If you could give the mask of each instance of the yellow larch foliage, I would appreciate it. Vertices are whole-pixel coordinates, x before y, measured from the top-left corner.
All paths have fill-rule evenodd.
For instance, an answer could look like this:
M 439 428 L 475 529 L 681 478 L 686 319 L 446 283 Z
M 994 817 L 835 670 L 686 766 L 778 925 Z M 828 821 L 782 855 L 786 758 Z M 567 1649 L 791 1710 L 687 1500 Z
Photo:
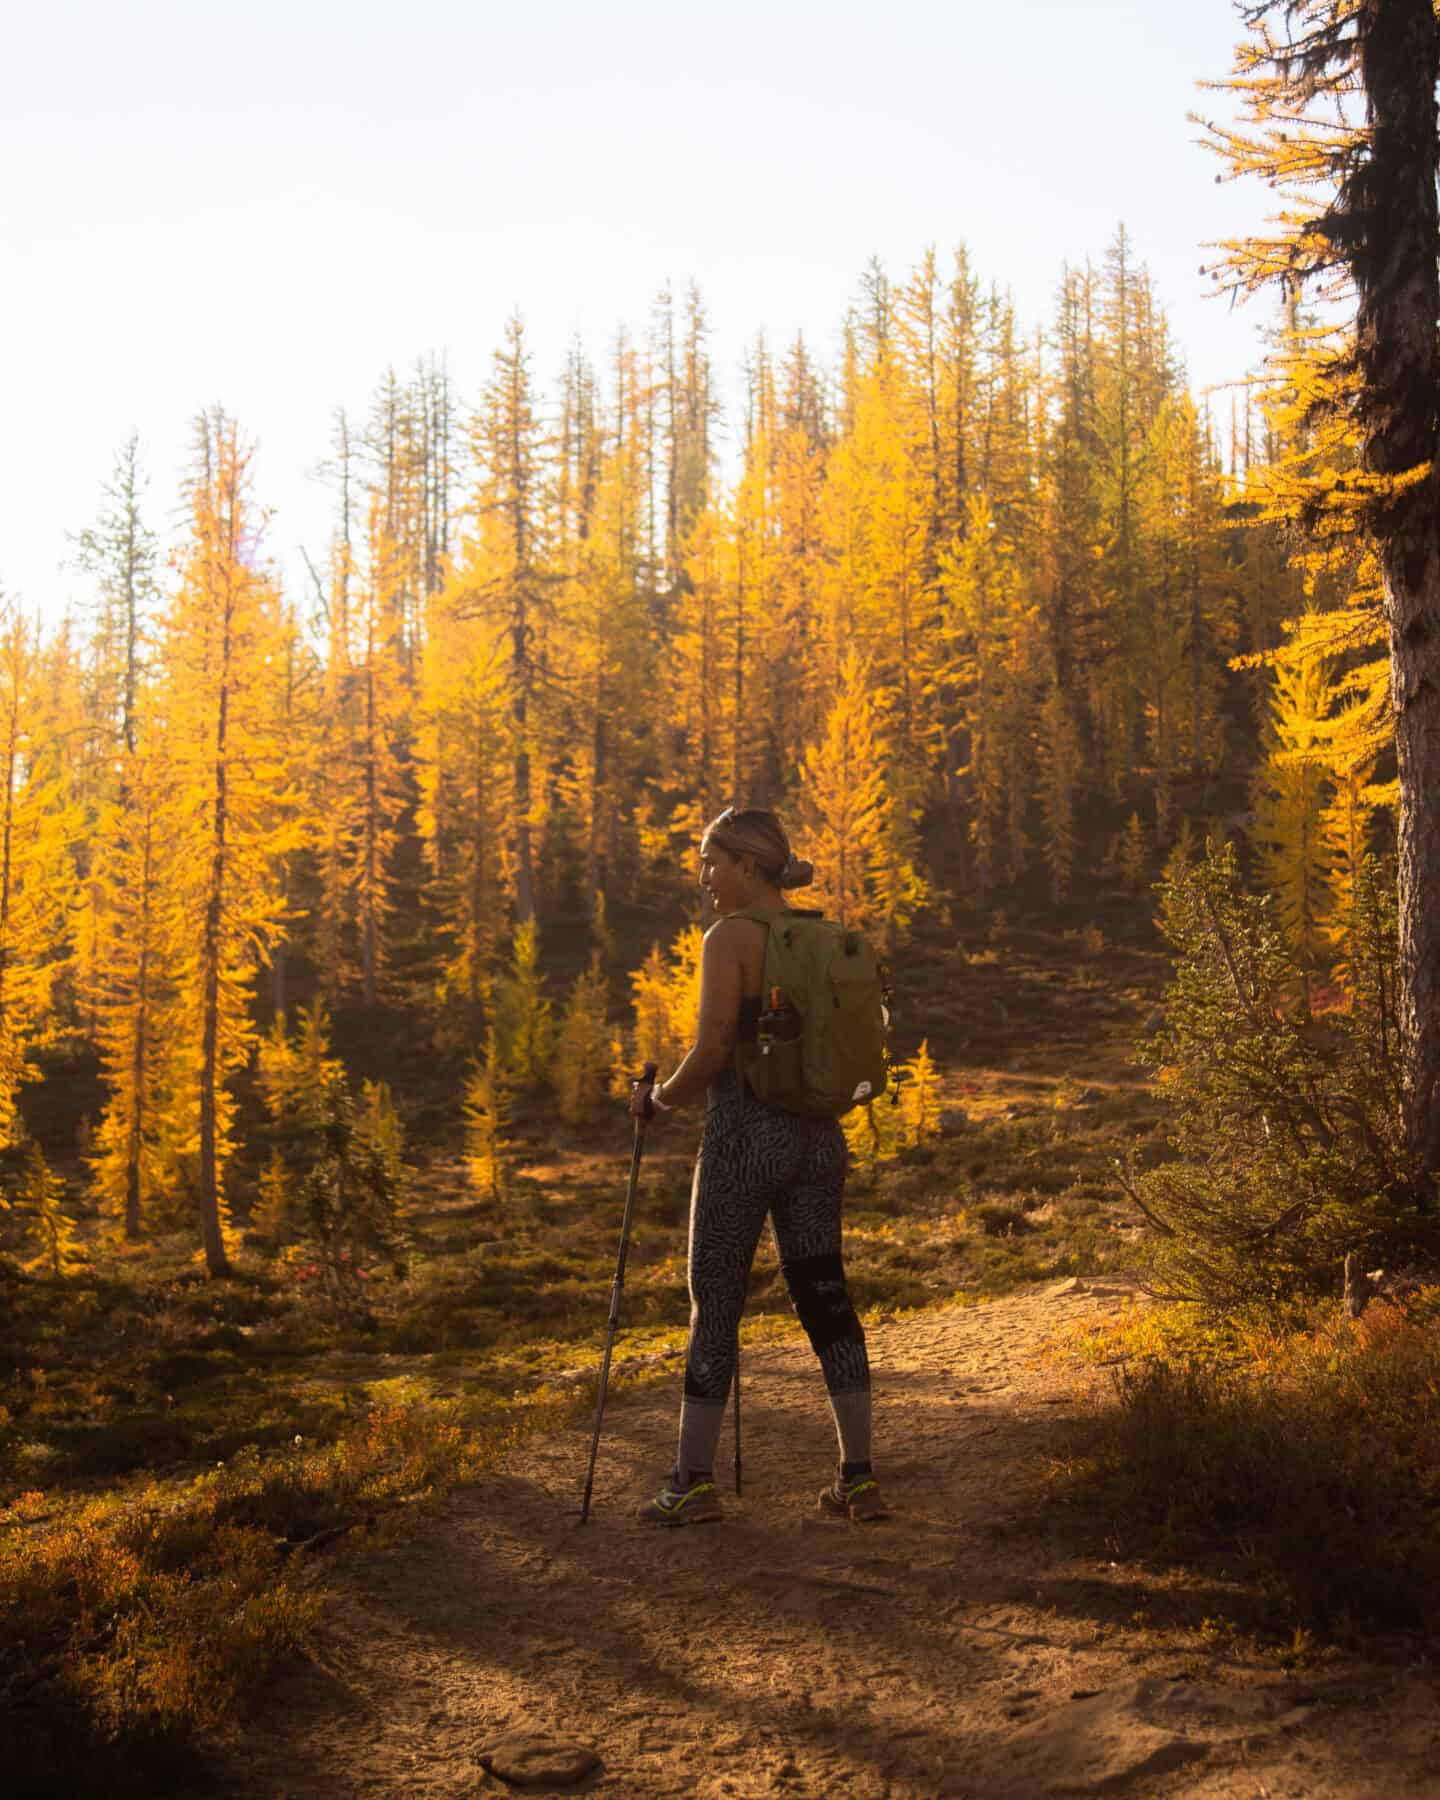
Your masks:
M 420 795 L 419 824 L 431 877 L 430 892 L 443 931 L 439 997 L 460 1000 L 474 1030 L 478 1028 L 491 958 L 504 926 L 507 882 L 506 824 L 510 768 L 504 749 L 505 684 L 508 654 L 503 632 L 470 616 L 462 598 L 448 590 L 432 604 L 421 672 L 417 756 Z
M 322 991 L 333 1002 L 339 998 L 345 984 L 348 926 L 353 914 L 350 874 L 352 861 L 347 802 L 350 740 L 351 650 L 350 599 L 355 570 L 348 534 L 333 543 L 329 569 L 324 680 L 307 790 L 312 797 L 311 833 L 316 847 L 319 877 L 319 895 L 314 928 L 315 953 Z
M 1109 861 L 1114 873 L 1126 888 L 1135 891 L 1142 886 L 1149 866 L 1151 850 L 1150 839 L 1137 811 L 1132 811 L 1123 832 L 1118 834 L 1111 848 Z
M 481 624 L 486 651 L 499 650 L 505 671 L 494 725 L 507 778 L 490 796 L 504 849 L 503 876 L 518 923 L 533 918 L 538 905 L 536 836 L 545 789 L 535 778 L 537 755 L 545 743 L 549 689 L 542 676 L 547 658 L 546 643 L 553 621 L 556 571 L 549 566 L 540 527 L 545 478 L 540 431 L 523 323 L 517 314 L 507 322 L 503 344 L 496 352 L 473 437 L 480 471 L 471 507 L 474 529 L 463 541 L 443 596 L 455 614 Z
M 258 1084 L 268 1112 L 275 1121 L 310 1125 L 323 1117 L 327 1089 L 344 1078 L 344 1064 L 332 1053 L 329 1014 L 322 1001 L 300 1011 L 293 1031 L 284 1015 L 277 1018 L 268 1033 L 258 1041 L 256 1060 Z
M 372 496 L 367 535 L 367 567 L 350 604 L 349 692 L 346 698 L 347 741 L 342 748 L 345 788 L 339 797 L 341 826 L 347 844 L 362 997 L 368 1006 L 376 1002 L 385 961 L 386 930 L 391 911 L 390 864 L 398 836 L 397 822 L 409 796 L 400 772 L 399 751 L 407 730 L 408 699 L 402 679 L 402 645 L 398 635 L 406 613 L 399 549 L 387 532 L 377 496 Z
M 826 427 L 819 380 L 802 339 L 798 340 L 782 362 L 771 453 L 773 544 L 770 569 L 770 604 L 776 616 L 776 638 L 785 648 L 784 686 L 778 690 L 765 724 L 778 767 L 793 771 L 821 728 L 828 682 L 818 677 L 816 662 L 824 573 L 821 511 L 825 477 Z
M 103 1207 L 131 1242 L 144 1236 L 144 1223 L 171 1170 L 172 1150 L 166 1131 L 175 1044 L 173 970 L 181 959 L 174 899 L 175 817 L 169 802 L 170 778 L 155 727 L 140 725 L 135 750 L 125 752 L 123 786 L 116 799 L 100 811 L 93 850 L 92 886 L 96 895 L 97 955 L 90 986 L 102 1070 L 109 1092 L 96 1134 L 92 1167 L 95 1192 Z
M 881 916 L 876 902 L 874 876 L 883 859 L 895 809 L 885 781 L 886 764 L 871 695 L 869 670 L 853 649 L 843 660 L 821 739 L 806 752 L 801 774 L 800 795 L 807 853 L 816 866 L 816 899 L 843 924 L 871 925 Z
M 57 776 L 46 770 L 45 745 L 40 732 L 42 662 L 35 632 L 17 610 L 0 613 L 0 1149 L 14 1143 L 19 1126 L 15 1099 L 25 1076 L 26 1052 L 53 1029 L 52 996 L 68 954 L 68 923 L 75 896 L 75 875 L 67 847 L 72 823 Z
M 32 1143 L 27 1149 L 23 1171 L 18 1186 L 17 1199 L 30 1241 L 38 1246 L 37 1254 L 22 1266 L 29 1272 L 42 1272 L 56 1280 L 61 1280 L 77 1272 L 86 1260 L 75 1224 L 64 1208 L 64 1183 L 50 1168 L 38 1145 Z
M 555 1034 L 552 1004 L 545 994 L 540 965 L 539 929 L 533 918 L 516 927 L 509 968 L 493 984 L 491 1010 L 497 1064 L 513 1092 L 537 1089 L 548 1078 Z
M 940 1094 L 938 1074 L 926 1041 L 922 1041 L 915 1055 L 900 1066 L 895 1078 L 899 1084 L 899 1105 L 903 1123 L 904 1143 L 907 1148 L 918 1148 L 938 1137 L 940 1118 Z
M 654 672 L 655 642 L 633 600 L 639 543 L 641 471 L 632 452 L 601 454 L 597 453 L 582 535 L 567 547 L 567 578 L 560 588 L 556 650 L 563 650 L 568 670 L 561 704 L 563 760 L 555 786 L 578 843 L 583 896 L 593 913 L 613 879 L 621 853 L 621 820 L 626 792 L 625 772 L 635 764 L 637 733 L 643 729 Z
M 282 860 L 300 842 L 290 748 L 276 724 L 273 667 L 281 647 L 282 621 L 276 589 L 255 563 L 255 519 L 249 493 L 249 454 L 233 421 L 216 410 L 199 420 L 189 536 L 182 555 L 180 584 L 164 625 L 165 680 L 158 704 L 165 713 L 175 848 L 174 899 L 177 911 L 177 1057 L 181 1062 L 176 1122 L 184 1151 L 194 1157 L 196 1201 L 205 1261 L 212 1275 L 229 1271 L 224 1176 L 233 1148 L 233 1102 L 227 1078 L 247 1060 L 255 1037 L 248 1006 L 257 959 L 284 930 L 285 908 L 279 885 Z
M 608 986 L 597 952 L 589 968 L 578 977 L 567 1000 L 555 1038 L 555 1050 L 551 1081 L 556 1093 L 561 1117 L 569 1124 L 585 1124 L 597 1116 L 612 1085 L 611 1035 L 608 1023 Z
M 667 688 L 689 783 L 695 797 L 693 822 L 701 825 L 731 801 L 730 776 L 734 761 L 733 690 L 729 659 L 733 645 L 727 631 L 734 605 L 734 554 L 726 518 L 709 505 L 698 515 L 686 545 L 685 582 L 676 598 L 668 653 Z
M 1364 756 L 1357 762 L 1339 766 L 1331 765 L 1332 793 L 1320 816 L 1321 847 L 1329 865 L 1327 872 L 1328 900 L 1323 919 L 1323 930 L 1336 958 L 1334 972 L 1347 991 L 1355 991 L 1355 973 L 1349 965 L 1347 951 L 1354 938 L 1364 869 L 1372 854 L 1373 824 L 1380 800 L 1387 796 L 1371 781 L 1374 760 Z
M 1224 736 L 1216 728 L 1221 672 L 1234 643 L 1233 604 L 1216 563 L 1219 476 L 1206 450 L 1200 420 L 1188 394 L 1163 399 L 1147 432 L 1134 492 L 1135 535 L 1147 592 L 1135 618 L 1132 677 L 1140 694 L 1149 776 L 1154 790 L 1157 839 L 1169 840 L 1174 785 L 1182 769 L 1209 767 Z
M 842 1122 L 848 1149 L 849 1168 L 853 1176 L 872 1182 L 883 1164 L 891 1160 L 904 1145 L 906 1128 L 900 1105 L 890 1097 L 851 1108 L 843 1117 Z
M 703 931 L 693 926 L 682 931 L 673 942 L 668 960 L 654 944 L 644 965 L 630 976 L 634 1026 L 621 1064 L 632 1078 L 647 1061 L 658 1064 L 662 1078 L 673 1071 L 693 1044 L 698 1023 Z
M 778 605 L 775 584 L 776 542 L 774 525 L 771 460 L 774 396 L 768 356 L 762 342 L 752 354 L 749 413 L 744 461 L 732 500 L 731 521 L 734 561 L 726 647 L 731 737 L 726 773 L 729 793 L 749 795 L 758 803 L 773 795 L 781 778 L 774 726 L 789 705 L 797 645 L 789 634 L 787 617 Z
M 484 1049 L 467 1079 L 462 1102 L 466 1166 L 474 1192 L 498 1205 L 509 1192 L 509 1130 L 511 1097 L 493 1027 L 487 1033 Z
M 941 639 L 933 627 L 937 607 L 932 588 L 932 481 L 928 468 L 929 446 L 915 429 L 917 421 L 897 362 L 882 354 L 862 379 L 857 393 L 855 431 L 838 452 L 841 478 L 854 486 L 854 505 L 844 523 L 856 536 L 848 548 L 861 562 L 851 628 L 825 659 L 834 670 L 850 644 L 860 649 L 872 668 L 872 682 L 888 744 L 891 786 L 908 808 L 922 803 L 932 776 L 938 741 L 938 722 L 933 713 Z
M 1045 829 L 1042 852 L 1051 877 L 1051 892 L 1057 902 L 1067 894 L 1073 876 L 1077 847 L 1074 811 L 1075 795 L 1081 772 L 1081 756 L 1078 732 L 1070 700 L 1057 680 L 1053 682 L 1041 709 L 1038 728 L 1038 758 L 1042 774 L 1040 800 Z
M 1257 775 L 1257 794 L 1253 829 L 1267 883 L 1276 896 L 1280 919 L 1295 954 L 1305 970 L 1317 969 L 1325 960 L 1325 919 L 1330 906 L 1331 855 L 1323 824 L 1329 789 L 1324 730 L 1334 693 L 1322 658 L 1300 663 L 1287 662 L 1276 665 L 1271 699 L 1270 750 Z
M 968 797 L 975 883 L 980 892 L 1018 874 L 1024 853 L 1024 812 L 1030 784 L 1029 758 L 1034 732 L 1035 693 L 1032 673 L 1038 660 L 1032 645 L 1036 608 L 1026 592 L 1020 562 L 999 528 L 999 520 L 983 495 L 973 495 L 967 503 L 964 535 L 941 554 L 939 582 L 944 602 L 945 680 L 955 699 L 962 759 L 958 772 Z

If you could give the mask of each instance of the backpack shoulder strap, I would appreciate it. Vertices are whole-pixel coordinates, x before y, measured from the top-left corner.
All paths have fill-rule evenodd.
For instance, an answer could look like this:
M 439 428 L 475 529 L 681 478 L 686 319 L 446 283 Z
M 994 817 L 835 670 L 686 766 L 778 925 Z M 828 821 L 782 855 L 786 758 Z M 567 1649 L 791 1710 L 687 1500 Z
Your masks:
M 756 905 L 739 909 L 725 916 L 727 920 L 744 919 L 768 925 L 784 915 L 789 909 L 781 907 L 769 907 L 761 905 Z
M 756 904 L 726 915 L 726 919 L 745 919 L 762 924 L 769 928 L 778 920 L 786 916 L 791 909 Z M 744 1049 L 737 1035 L 734 1054 L 734 1070 L 737 1087 L 737 1119 L 743 1124 L 746 1080 L 744 1061 Z
M 779 907 L 756 904 L 724 916 L 728 919 L 749 919 L 769 926 L 780 920 L 818 920 L 824 917 L 823 910 L 816 908 Z

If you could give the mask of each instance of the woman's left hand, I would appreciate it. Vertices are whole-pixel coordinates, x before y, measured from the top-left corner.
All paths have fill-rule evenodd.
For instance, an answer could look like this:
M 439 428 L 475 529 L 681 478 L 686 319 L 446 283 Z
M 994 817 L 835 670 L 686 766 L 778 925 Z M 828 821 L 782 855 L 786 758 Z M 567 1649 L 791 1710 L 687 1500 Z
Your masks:
M 637 1081 L 632 1084 L 629 1110 L 632 1117 L 639 1121 L 651 1123 L 663 1117 L 668 1108 L 652 1103 L 656 1088 L 664 1085 L 651 1082 Z

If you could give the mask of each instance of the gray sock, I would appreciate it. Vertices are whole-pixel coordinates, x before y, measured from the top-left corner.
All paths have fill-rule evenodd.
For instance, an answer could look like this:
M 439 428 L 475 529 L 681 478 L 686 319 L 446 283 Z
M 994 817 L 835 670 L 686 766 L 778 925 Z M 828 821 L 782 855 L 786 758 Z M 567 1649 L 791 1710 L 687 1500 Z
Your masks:
M 871 1391 L 869 1386 L 831 1394 L 829 1400 L 836 1427 L 841 1463 L 869 1463 L 871 1459 L 872 1407 Z
M 681 1486 L 689 1486 L 695 1472 L 713 1472 L 716 1452 L 724 1419 L 725 1402 L 696 1399 L 688 1395 L 682 1401 L 677 1470 Z

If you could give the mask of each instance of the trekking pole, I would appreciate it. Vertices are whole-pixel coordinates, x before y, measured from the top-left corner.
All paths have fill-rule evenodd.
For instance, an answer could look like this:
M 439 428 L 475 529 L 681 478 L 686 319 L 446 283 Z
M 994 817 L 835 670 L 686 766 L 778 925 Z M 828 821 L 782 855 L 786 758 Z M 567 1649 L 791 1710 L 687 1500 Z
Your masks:
M 733 1390 L 734 1428 L 734 1491 L 738 1498 L 742 1492 L 741 1411 L 740 1339 L 737 1325 Z
M 588 1519 L 613 1347 L 618 1324 L 619 1306 L 629 1245 L 629 1237 L 644 1139 L 646 1120 L 636 1117 L 629 1178 L 623 1215 L 617 1263 L 612 1289 L 606 1336 L 603 1352 L 586 1483 L 579 1523 L 583 1526 Z M 636 1086 L 638 1092 L 647 1099 L 658 1073 L 658 1064 L 648 1061 Z

